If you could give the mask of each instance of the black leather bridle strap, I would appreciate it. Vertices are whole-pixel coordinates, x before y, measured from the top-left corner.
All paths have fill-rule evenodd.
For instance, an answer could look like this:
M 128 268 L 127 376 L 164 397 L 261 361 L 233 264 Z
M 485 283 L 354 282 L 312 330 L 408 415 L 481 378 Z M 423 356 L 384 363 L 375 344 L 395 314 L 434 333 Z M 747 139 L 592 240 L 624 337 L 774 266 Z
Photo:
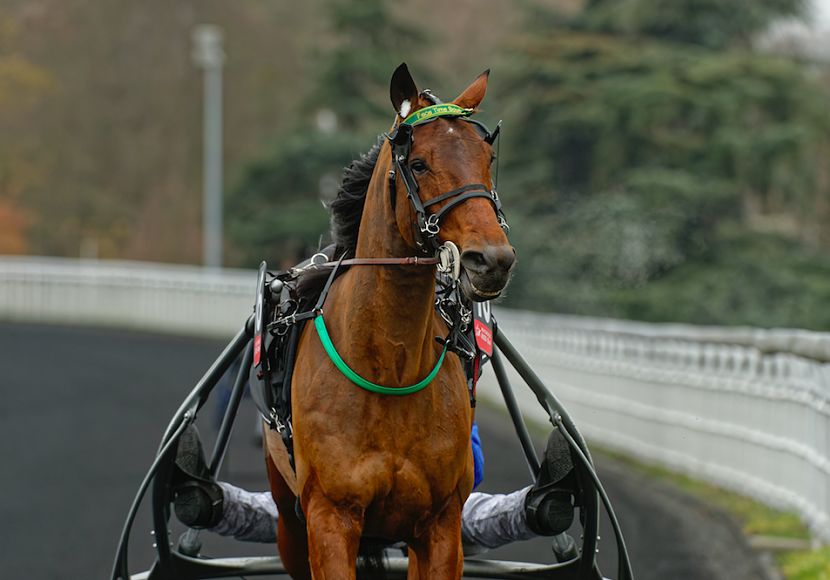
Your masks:
M 489 192 L 489 189 L 484 184 L 476 183 L 474 184 L 469 184 L 443 194 L 431 199 L 423 204 L 425 208 L 441 202 L 466 192 L 469 191 L 478 191 Z M 487 197 L 490 197 L 488 192 Z
M 480 197 L 490 200 L 501 227 L 507 231 L 508 227 L 497 192 L 481 183 L 468 184 L 451 191 L 444 193 L 424 202 L 418 193 L 419 187 L 414 175 L 408 164 L 409 155 L 412 148 L 413 124 L 400 124 L 387 136 L 391 144 L 393 166 L 388 176 L 389 182 L 390 202 L 393 210 L 395 206 L 396 189 L 395 184 L 396 176 L 400 176 L 403 182 L 411 205 L 416 217 L 416 222 L 413 226 L 416 243 L 425 252 L 437 252 L 439 245 L 438 234 L 440 230 L 440 221 L 450 211 L 458 205 L 470 199 Z M 484 140 L 491 144 L 498 132 L 498 128 L 492 135 L 480 122 L 472 122 L 476 127 L 482 130 Z M 443 202 L 448 202 L 441 209 L 429 215 L 426 208 Z
M 480 190 L 480 191 L 471 192 L 459 195 L 450 201 L 438 211 L 433 214 L 434 218 L 433 219 L 440 224 L 441 221 L 446 214 L 455 207 L 466 201 L 466 200 L 478 197 L 486 199 L 491 202 L 493 201 L 491 194 L 487 191 Z
M 397 172 L 401 177 L 404 183 L 408 198 L 416 214 L 417 225 L 417 231 L 423 234 L 426 230 L 426 211 L 418 193 L 419 187 L 410 169 L 406 164 L 406 157 L 397 156 L 393 147 L 394 164 Z M 432 249 L 437 251 L 437 246 Z M 394 184 L 393 179 L 390 183 Z

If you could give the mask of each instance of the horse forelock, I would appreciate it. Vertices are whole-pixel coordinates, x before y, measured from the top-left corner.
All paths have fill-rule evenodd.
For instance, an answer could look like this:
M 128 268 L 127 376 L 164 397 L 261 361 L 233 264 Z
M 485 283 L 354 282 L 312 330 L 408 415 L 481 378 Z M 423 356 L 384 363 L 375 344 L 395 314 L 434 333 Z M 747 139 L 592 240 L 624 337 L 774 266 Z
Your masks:
M 381 134 L 371 149 L 350 163 L 343 171 L 343 177 L 335 199 L 329 204 L 330 216 L 330 228 L 333 241 L 341 249 L 353 255 L 356 247 L 361 219 L 366 199 L 367 190 L 373 174 L 384 139 Z

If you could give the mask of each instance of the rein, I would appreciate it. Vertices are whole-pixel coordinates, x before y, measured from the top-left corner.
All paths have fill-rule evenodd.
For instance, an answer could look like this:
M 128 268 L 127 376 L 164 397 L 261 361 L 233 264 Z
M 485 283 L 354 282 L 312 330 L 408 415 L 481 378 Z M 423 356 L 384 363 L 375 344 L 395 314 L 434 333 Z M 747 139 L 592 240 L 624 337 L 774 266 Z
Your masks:
M 378 266 L 430 266 L 440 264 L 440 258 L 428 258 L 417 256 L 408 256 L 401 258 L 358 258 L 346 259 L 339 261 L 328 261 L 320 263 L 312 262 L 303 269 L 319 269 L 340 266 L 338 265 L 349 266 L 373 265 Z M 314 254 L 323 256 L 327 259 L 324 254 Z

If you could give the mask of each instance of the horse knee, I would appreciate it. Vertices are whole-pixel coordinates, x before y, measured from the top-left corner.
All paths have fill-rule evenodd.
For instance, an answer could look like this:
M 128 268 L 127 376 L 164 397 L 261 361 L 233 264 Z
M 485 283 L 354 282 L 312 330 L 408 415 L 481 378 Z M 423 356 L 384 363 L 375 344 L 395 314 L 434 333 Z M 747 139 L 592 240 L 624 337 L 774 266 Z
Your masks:
M 356 576 L 355 564 L 357 559 L 363 524 L 363 512 L 355 508 L 345 508 L 336 505 L 319 495 L 315 495 L 305 502 L 304 509 L 307 523 L 309 564 L 315 578 L 332 578 L 348 580 L 354 580 Z

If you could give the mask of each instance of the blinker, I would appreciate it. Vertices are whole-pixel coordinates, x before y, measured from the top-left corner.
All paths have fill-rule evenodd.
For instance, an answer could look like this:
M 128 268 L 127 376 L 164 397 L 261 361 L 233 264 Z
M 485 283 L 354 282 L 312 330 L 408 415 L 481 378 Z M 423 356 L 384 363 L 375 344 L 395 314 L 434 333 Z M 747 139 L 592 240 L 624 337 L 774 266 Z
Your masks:
M 463 120 L 471 124 L 486 143 L 492 146 L 500 133 L 502 121 L 499 121 L 495 130 L 491 133 L 484 123 L 473 119 L 465 118 Z
M 413 125 L 401 124 L 388 136 L 391 143 L 398 146 L 403 146 L 408 144 L 411 140 L 413 129 Z
M 485 137 L 485 141 L 492 146 L 493 144 L 499 136 L 502 124 L 501 119 L 497 124 L 495 130 L 490 134 Z

